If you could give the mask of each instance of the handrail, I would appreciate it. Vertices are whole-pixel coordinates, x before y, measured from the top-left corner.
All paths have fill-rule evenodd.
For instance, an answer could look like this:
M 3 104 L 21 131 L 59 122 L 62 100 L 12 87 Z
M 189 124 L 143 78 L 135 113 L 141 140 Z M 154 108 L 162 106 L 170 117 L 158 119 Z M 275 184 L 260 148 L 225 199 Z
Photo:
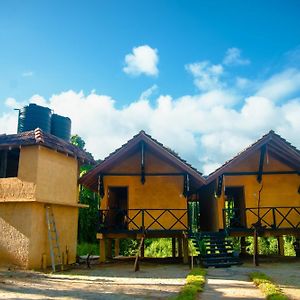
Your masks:
M 184 224 L 184 219 L 187 215 L 187 209 L 174 209 L 170 208 L 164 209 L 148 208 L 150 209 L 109 209 L 99 210 L 99 220 L 100 230 L 112 230 L 110 231 L 119 230 L 135 230 L 139 231 L 156 230 L 177 230 L 173 228 L 180 224 L 181 230 L 188 230 L 188 225 Z M 166 225 L 163 220 L 164 216 L 168 216 L 172 222 L 170 224 Z
M 238 212 L 239 214 L 244 213 L 245 217 L 245 222 L 244 227 L 251 228 L 253 224 L 247 224 L 247 219 L 252 216 L 256 218 L 255 222 L 259 222 L 267 228 L 276 229 L 285 229 L 287 228 L 300 229 L 300 206 L 279 206 L 275 207 L 265 206 L 260 207 L 248 207 L 244 209 L 230 208 L 223 209 L 223 218 L 224 228 L 235 228 L 239 226 L 230 226 L 235 223 L 230 221 L 235 219 L 229 217 L 234 215 Z M 291 218 L 292 215 L 297 216 L 299 215 L 299 221 Z

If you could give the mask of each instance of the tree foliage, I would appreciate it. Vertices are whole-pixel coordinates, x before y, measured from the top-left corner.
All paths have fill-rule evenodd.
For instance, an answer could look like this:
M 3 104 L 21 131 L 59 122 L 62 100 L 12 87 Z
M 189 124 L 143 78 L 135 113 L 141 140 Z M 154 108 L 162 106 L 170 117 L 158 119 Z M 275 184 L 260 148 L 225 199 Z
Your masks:
M 79 210 L 78 233 L 78 242 L 81 243 L 85 242 L 88 243 L 97 243 L 96 237 L 98 222 L 99 224 L 98 217 L 98 212 L 100 203 L 100 199 L 98 195 L 85 187 L 81 186 L 79 193 L 79 202 L 82 204 L 86 204 L 90 206 L 87 208 L 82 208 Z M 77 135 L 73 135 L 71 138 L 71 143 L 76 146 L 85 151 L 85 141 L 81 137 Z M 80 167 L 80 177 L 89 171 L 93 167 L 89 165 L 84 165 Z

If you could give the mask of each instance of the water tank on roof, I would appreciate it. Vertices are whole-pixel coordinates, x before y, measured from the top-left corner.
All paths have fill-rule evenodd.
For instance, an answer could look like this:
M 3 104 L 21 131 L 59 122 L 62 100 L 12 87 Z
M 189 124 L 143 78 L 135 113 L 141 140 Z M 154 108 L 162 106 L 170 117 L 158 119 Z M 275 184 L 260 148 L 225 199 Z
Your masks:
M 44 132 L 50 133 L 51 129 L 51 111 L 49 108 L 41 106 L 34 104 L 28 104 L 30 105 L 26 106 L 19 110 L 18 125 L 18 133 L 33 130 L 37 128 L 41 128 Z
M 51 134 L 52 134 L 58 137 L 67 141 L 71 140 L 70 139 L 71 133 L 71 122 L 70 118 L 66 117 L 56 114 L 52 114 L 51 121 Z

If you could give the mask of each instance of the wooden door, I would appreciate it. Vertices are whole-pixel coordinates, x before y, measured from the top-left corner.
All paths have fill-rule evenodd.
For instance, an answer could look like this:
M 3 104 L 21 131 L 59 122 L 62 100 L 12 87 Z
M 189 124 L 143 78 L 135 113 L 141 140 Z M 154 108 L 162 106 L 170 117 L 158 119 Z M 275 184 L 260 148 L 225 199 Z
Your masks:
M 225 193 L 226 197 L 226 201 L 227 215 L 228 219 L 226 223 L 230 223 L 230 227 L 245 227 L 246 223 L 245 222 L 245 205 L 244 188 L 243 186 L 240 186 L 236 187 L 226 187 Z
M 108 211 L 107 215 L 106 226 L 111 229 L 127 229 L 126 217 L 128 212 L 128 187 L 109 187 L 108 190 Z

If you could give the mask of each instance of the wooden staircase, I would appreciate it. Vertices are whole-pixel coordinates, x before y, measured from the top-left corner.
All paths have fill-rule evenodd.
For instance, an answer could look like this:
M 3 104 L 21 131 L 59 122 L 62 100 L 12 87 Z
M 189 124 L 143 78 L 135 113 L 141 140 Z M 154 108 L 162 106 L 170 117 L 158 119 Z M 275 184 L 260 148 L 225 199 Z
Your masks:
M 214 267 L 218 268 L 225 267 L 230 267 L 233 265 L 237 265 L 241 264 L 239 257 L 234 256 L 233 245 L 231 240 L 227 237 L 225 232 L 197 232 L 190 235 L 193 243 L 196 249 L 200 254 L 199 256 L 203 266 L 207 268 L 210 267 Z

